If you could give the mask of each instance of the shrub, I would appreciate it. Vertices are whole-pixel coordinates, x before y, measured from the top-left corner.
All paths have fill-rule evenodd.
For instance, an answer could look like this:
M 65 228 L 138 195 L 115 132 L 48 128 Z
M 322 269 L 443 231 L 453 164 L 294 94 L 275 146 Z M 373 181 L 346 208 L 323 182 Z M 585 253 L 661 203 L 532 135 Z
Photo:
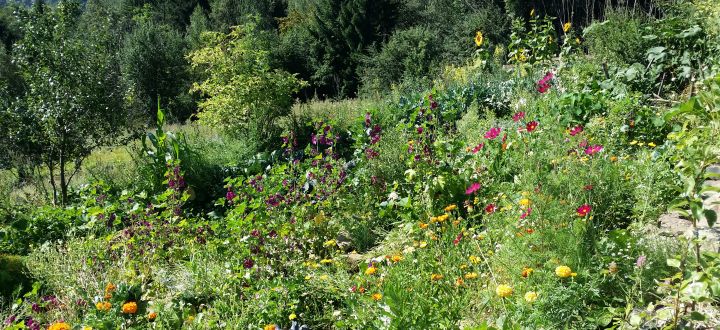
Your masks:
M 618 9 L 616 10 L 609 10 L 603 22 L 595 22 L 584 30 L 585 45 L 587 46 L 589 53 L 600 61 L 615 66 L 622 66 L 634 63 L 640 63 L 644 62 L 647 44 L 643 38 L 643 28 L 646 22 L 644 18 L 630 12 L 626 9 Z
M 192 90 L 206 97 L 199 104 L 201 120 L 230 134 L 246 137 L 248 142 L 259 146 L 269 143 L 278 135 L 278 119 L 289 113 L 293 101 L 292 94 L 298 91 L 303 86 L 303 82 L 287 72 L 270 69 L 268 51 L 261 48 L 261 43 L 254 33 L 255 24 L 250 23 L 235 28 L 228 34 L 210 32 L 203 34 L 204 48 L 192 52 L 189 57 L 194 68 L 201 70 L 206 77 L 204 81 L 194 84 Z

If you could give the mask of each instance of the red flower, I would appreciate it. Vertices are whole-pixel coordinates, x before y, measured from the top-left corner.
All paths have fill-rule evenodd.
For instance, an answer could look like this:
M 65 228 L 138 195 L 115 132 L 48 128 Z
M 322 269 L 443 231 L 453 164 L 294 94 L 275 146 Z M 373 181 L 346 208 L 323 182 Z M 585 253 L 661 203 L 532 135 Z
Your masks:
M 518 122 L 524 118 L 526 113 L 521 111 L 513 115 L 513 121 Z
M 532 132 L 533 131 L 537 128 L 538 124 L 538 122 L 536 121 L 531 121 L 526 124 L 526 128 L 528 132 Z
M 487 139 L 494 139 L 498 137 L 501 131 L 501 128 L 495 127 L 493 127 L 485 133 L 484 137 Z
M 585 185 L 583 189 L 587 191 L 589 191 L 593 189 L 593 185 Z
M 453 244 L 456 245 L 458 245 L 463 236 L 462 232 L 461 234 L 460 232 L 454 240 L 453 239 Z
M 476 182 L 477 183 L 472 183 L 466 190 L 466 194 L 468 195 L 472 194 L 481 188 L 481 187 L 480 183 Z
M 590 213 L 590 212 L 592 209 L 591 205 L 585 204 L 577 208 L 576 213 L 577 211 L 578 216 L 583 217 Z
M 488 204 L 485 208 L 485 210 L 487 214 L 491 214 L 495 212 L 496 208 L 496 205 L 492 203 L 490 204 Z

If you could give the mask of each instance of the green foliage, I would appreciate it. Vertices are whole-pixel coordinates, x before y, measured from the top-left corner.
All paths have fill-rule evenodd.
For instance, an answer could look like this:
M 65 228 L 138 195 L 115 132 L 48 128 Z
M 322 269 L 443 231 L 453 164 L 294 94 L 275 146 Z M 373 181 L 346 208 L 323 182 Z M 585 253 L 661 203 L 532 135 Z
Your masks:
M 54 200 L 67 203 L 68 183 L 73 175 L 67 172 L 66 164 L 73 162 L 77 167 L 91 151 L 101 146 L 111 144 L 126 131 L 127 116 L 123 110 L 121 96 L 118 92 L 119 82 L 119 72 L 105 43 L 99 42 L 88 43 L 76 29 L 80 15 L 79 3 L 70 1 L 59 4 L 57 8 L 51 9 L 40 4 L 35 6 L 24 20 L 24 36 L 16 45 L 13 52 L 20 71 L 28 87 L 27 93 L 13 104 L 14 112 L 23 117 L 22 123 L 28 127 L 27 132 L 32 134 L 24 138 L 32 142 L 32 149 L 23 151 L 42 160 L 52 173 L 58 166 L 60 177 L 56 186 L 53 179 Z
M 203 48 L 191 53 L 189 57 L 193 67 L 203 71 L 207 77 L 204 81 L 194 84 L 193 90 L 207 97 L 199 103 L 202 120 L 229 133 L 246 137 L 250 143 L 258 145 L 268 143 L 277 131 L 278 119 L 288 114 L 292 103 L 292 93 L 296 92 L 303 86 L 303 82 L 287 72 L 270 69 L 267 50 L 262 49 L 257 37 L 253 33 L 255 24 L 248 24 L 233 29 L 229 34 L 215 33 L 204 34 L 205 42 Z
M 190 98 L 186 92 L 190 86 L 188 79 L 188 68 L 184 55 L 186 46 L 181 34 L 168 26 L 156 23 L 149 19 L 140 17 L 132 31 L 125 37 L 122 47 L 122 51 L 119 55 L 124 84 L 126 88 L 126 100 L 128 107 L 135 108 L 137 113 L 144 113 L 147 118 L 154 119 L 154 115 L 158 110 L 158 99 L 162 100 L 164 108 L 171 109 L 167 113 L 178 121 L 183 122 L 189 118 L 192 110 Z
M 642 26 L 643 28 L 645 21 L 642 17 L 637 17 L 627 10 L 612 10 L 607 13 L 604 21 L 600 22 L 596 22 L 585 29 L 583 36 L 585 40 L 585 45 L 591 55 L 597 57 L 599 61 L 606 62 L 610 65 L 629 65 L 637 62 L 640 63 L 644 61 L 644 52 L 646 48 L 646 42 L 643 38 Z

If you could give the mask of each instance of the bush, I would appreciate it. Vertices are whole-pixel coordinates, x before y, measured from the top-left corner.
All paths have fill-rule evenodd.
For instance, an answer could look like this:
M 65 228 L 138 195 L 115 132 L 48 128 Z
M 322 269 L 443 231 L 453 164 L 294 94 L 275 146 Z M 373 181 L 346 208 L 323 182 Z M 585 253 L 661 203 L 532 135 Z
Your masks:
M 615 66 L 624 66 L 636 63 L 643 63 L 645 60 L 645 52 L 648 44 L 643 39 L 643 31 L 646 21 L 643 17 L 632 13 L 625 9 L 618 9 L 616 10 L 609 10 L 604 21 L 594 23 L 584 30 L 585 45 L 588 47 L 589 54 L 595 57 L 600 61 Z
M 0 307 L 14 299 L 16 294 L 22 294 L 24 290 L 28 290 L 31 285 L 31 280 L 27 275 L 28 271 L 24 264 L 22 259 L 18 256 L 4 255 L 0 254 Z

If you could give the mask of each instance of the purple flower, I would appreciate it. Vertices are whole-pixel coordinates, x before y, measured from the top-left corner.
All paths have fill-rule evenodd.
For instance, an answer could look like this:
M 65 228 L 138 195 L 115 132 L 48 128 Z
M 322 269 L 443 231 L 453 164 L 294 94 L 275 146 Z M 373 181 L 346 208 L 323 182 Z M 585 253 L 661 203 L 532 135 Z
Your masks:
M 255 237 L 259 237 L 260 235 L 260 231 L 257 229 L 253 229 L 251 232 L 251 236 Z
M 422 134 L 424 129 L 422 128 L 424 127 L 421 126 L 417 127 L 417 132 L 418 134 Z
M 36 313 L 39 313 L 41 311 L 39 305 L 37 303 L 33 303 L 31 307 L 32 311 Z
M 4 322 L 5 325 L 10 325 L 14 323 L 16 319 L 16 316 L 14 315 L 12 315 L 8 317 Z
M 33 330 L 40 330 L 40 324 L 31 317 L 25 321 L 25 325 L 28 329 Z
M 635 264 L 637 268 L 643 268 L 646 264 L 646 256 L 644 255 L 640 255 L 637 259 Z
M 229 187 L 228 190 L 226 194 L 226 198 L 227 200 L 232 202 L 232 201 L 236 196 L 236 195 Z
M 245 269 L 249 269 L 253 267 L 254 265 L 254 261 L 252 259 L 248 258 L 249 259 L 245 259 L 245 262 L 244 260 L 243 265 Z

